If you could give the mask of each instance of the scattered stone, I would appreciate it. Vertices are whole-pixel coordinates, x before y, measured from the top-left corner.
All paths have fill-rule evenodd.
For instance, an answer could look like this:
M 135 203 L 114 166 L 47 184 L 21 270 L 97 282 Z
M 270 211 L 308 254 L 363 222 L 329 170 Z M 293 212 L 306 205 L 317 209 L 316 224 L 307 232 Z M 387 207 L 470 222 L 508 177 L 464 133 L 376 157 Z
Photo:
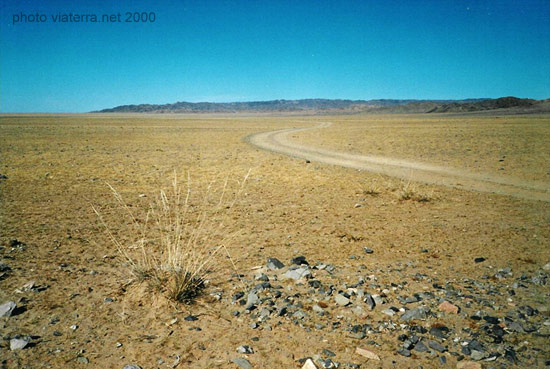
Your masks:
M 139 365 L 135 364 L 128 364 L 124 366 L 123 369 L 142 369 Z
M 309 357 L 305 362 L 301 369 L 317 369 L 317 368 L 313 362 Z
M 374 252 L 374 250 L 370 248 L 364 247 L 364 252 L 367 254 L 373 254 Z
M 443 301 L 438 307 L 439 310 L 450 314 L 458 314 L 459 312 L 459 307 L 455 305 L 454 305 L 447 301 Z
M 446 350 L 448 349 L 437 342 L 432 340 L 428 340 L 428 346 L 433 349 L 441 353 L 448 351 Z
M 15 351 L 13 350 L 18 350 L 23 349 L 28 345 L 30 341 L 29 337 L 16 336 L 10 340 L 10 350 Z
M 434 327 L 429 330 L 429 333 L 434 336 L 439 338 L 446 339 L 449 332 L 450 331 L 448 327 L 444 326 L 437 326 L 439 327 Z
M 358 354 L 368 359 L 375 360 L 380 360 L 380 357 L 375 353 L 369 350 L 358 347 L 356 349 L 356 354 Z
M 295 265 L 309 265 L 309 264 L 306 260 L 305 256 L 297 256 L 299 257 L 294 257 L 290 262 Z
M 475 264 L 476 263 L 480 263 L 485 261 L 487 259 L 483 257 L 478 257 L 474 259 Z
M 69 328 L 72 330 L 77 330 L 78 329 L 78 325 L 71 325 Z
M 77 358 L 77 362 L 84 364 L 88 364 L 89 363 L 89 359 L 86 357 L 82 356 L 78 356 Z
M 411 352 L 407 349 L 402 348 L 397 350 L 397 353 L 405 357 L 409 357 L 411 356 Z
M 1 305 L 0 306 L 0 317 L 10 317 L 17 306 L 15 302 L 11 301 L 9 301 Z
M 373 295 L 367 294 L 364 301 L 368 306 L 370 310 L 373 310 L 375 308 L 376 304 L 372 296 Z
M 402 315 L 401 316 L 401 320 L 408 322 L 412 320 L 423 319 L 425 319 L 427 315 L 430 311 L 426 306 L 421 306 L 407 311 Z
M 250 292 L 248 295 L 247 300 L 247 304 L 246 302 L 247 309 L 249 309 L 254 306 L 255 306 L 260 303 L 260 300 L 258 296 L 255 292 Z
M 238 366 L 243 369 L 252 369 L 252 367 L 251 363 L 247 360 L 243 358 L 235 358 L 231 360 L 234 363 Z
M 304 267 L 300 267 L 295 269 L 289 269 L 285 274 L 284 272 L 283 277 L 290 279 L 293 279 L 297 281 L 303 278 L 306 278 L 311 277 L 311 273 L 309 269 L 309 267 L 305 266 Z
M 350 303 L 350 299 L 345 296 L 341 294 L 337 294 L 335 297 L 335 301 L 338 305 L 343 306 L 345 306 L 349 304 Z
M 253 354 L 254 352 L 252 348 L 247 345 L 242 345 L 237 348 L 237 352 L 241 353 L 242 354 Z
M 285 266 L 284 265 L 281 261 L 276 258 L 269 258 L 267 259 L 267 263 L 266 265 L 268 269 L 273 270 L 281 269 Z
M 187 321 L 196 321 L 199 319 L 195 316 L 193 315 L 189 315 L 185 317 L 184 320 Z
M 335 357 L 336 355 L 335 353 L 327 349 L 323 349 L 321 353 L 327 357 Z

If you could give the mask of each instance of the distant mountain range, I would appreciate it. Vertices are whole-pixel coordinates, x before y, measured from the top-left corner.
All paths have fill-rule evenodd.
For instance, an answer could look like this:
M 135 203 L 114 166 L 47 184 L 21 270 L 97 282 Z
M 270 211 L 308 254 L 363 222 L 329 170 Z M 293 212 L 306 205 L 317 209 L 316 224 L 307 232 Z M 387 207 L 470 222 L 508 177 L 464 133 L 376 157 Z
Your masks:
M 504 97 L 495 99 L 484 98 L 480 99 L 448 100 L 398 100 L 394 99 L 360 100 L 318 99 L 282 100 L 220 103 L 202 102 L 195 103 L 187 102 L 178 102 L 170 104 L 152 104 L 124 105 L 98 111 L 102 113 L 294 113 L 383 113 L 458 113 L 492 111 L 497 110 L 504 113 L 539 113 L 550 112 L 550 100 L 523 99 L 514 97 Z

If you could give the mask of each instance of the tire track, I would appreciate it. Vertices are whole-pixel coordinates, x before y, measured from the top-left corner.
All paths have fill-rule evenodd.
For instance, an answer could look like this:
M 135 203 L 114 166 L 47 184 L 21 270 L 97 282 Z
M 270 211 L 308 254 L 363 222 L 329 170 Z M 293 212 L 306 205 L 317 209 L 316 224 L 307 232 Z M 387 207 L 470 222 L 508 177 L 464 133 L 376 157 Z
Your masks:
M 290 134 L 302 131 L 329 127 L 332 123 L 324 122 L 312 127 L 296 128 L 257 133 L 247 137 L 247 141 L 260 148 L 294 157 L 331 165 L 336 165 L 378 173 L 398 178 L 474 191 L 494 193 L 526 199 L 550 202 L 550 184 L 542 182 L 521 180 L 516 178 L 485 175 L 468 172 L 460 169 L 386 157 L 352 154 L 303 145 L 291 141 L 286 137 Z

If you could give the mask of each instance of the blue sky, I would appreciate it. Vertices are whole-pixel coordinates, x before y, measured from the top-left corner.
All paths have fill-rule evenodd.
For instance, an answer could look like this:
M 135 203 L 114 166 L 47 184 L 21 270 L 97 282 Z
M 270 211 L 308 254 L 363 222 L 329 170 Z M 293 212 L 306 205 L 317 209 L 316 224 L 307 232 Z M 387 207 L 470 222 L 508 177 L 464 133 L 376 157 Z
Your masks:
M 259 0 L 131 1 L 25 1 L 5 0 L 0 3 L 0 112 L 83 112 L 126 104 L 211 101 L 215 102 L 311 98 L 369 99 L 384 98 L 415 99 L 440 99 L 513 96 L 550 99 L 550 2 L 546 0 L 502 1 L 435 0 L 429 1 L 354 0 L 266 1 Z M 52 17 L 67 13 L 104 15 L 120 13 L 122 22 L 104 23 L 80 22 L 55 23 Z M 155 22 L 125 23 L 125 12 L 154 12 Z M 31 22 L 29 14 L 46 16 L 46 22 Z

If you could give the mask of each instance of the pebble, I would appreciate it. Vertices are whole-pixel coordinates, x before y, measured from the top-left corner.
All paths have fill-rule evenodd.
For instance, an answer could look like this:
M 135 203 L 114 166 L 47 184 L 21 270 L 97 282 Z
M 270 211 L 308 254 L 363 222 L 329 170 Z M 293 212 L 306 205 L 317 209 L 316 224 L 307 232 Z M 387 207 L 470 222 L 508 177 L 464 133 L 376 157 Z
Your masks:
M 317 369 L 317 368 L 313 362 L 309 357 L 305 362 L 303 366 L 302 365 L 302 369 Z
M 135 364 L 128 364 L 124 366 L 123 369 L 142 369 L 139 365 Z
M 306 260 L 305 256 L 300 256 L 296 257 L 293 257 L 295 258 L 291 259 L 290 263 L 296 265 L 309 265 L 309 264 Z
M 373 254 L 374 252 L 374 250 L 370 248 L 364 247 L 364 252 L 367 254 Z
M 349 304 L 350 303 L 350 299 L 345 296 L 341 294 L 337 294 L 335 297 L 335 301 L 338 305 L 343 306 L 345 306 Z
M 458 306 L 454 305 L 447 301 L 443 301 L 438 307 L 439 310 L 450 314 L 458 314 L 459 310 Z
M 430 310 L 425 306 L 421 306 L 407 311 L 402 315 L 401 316 L 401 320 L 408 322 L 412 320 L 423 319 L 425 319 Z
M 13 301 L 9 301 L 1 305 L 0 306 L 0 317 L 10 317 L 17 306 L 15 302 Z
M 236 364 L 238 366 L 243 369 L 252 369 L 252 367 L 253 367 L 249 361 L 243 358 L 241 358 L 237 357 L 237 358 L 232 359 L 232 362 Z
M 237 352 L 244 354 L 253 354 L 254 352 L 252 348 L 247 345 L 242 345 L 237 348 Z
M 380 357 L 375 353 L 369 350 L 358 347 L 357 347 L 355 352 L 360 355 L 368 359 L 375 360 L 380 360 Z
M 295 269 L 290 269 L 286 272 L 283 275 L 283 277 L 295 280 L 297 281 L 303 278 L 307 278 L 311 276 L 311 271 L 310 273 L 309 267 L 305 266 L 304 267 L 300 267 Z
M 89 359 L 86 357 L 82 356 L 78 356 L 77 358 L 77 362 L 84 364 L 88 364 L 89 363 Z
M 268 269 L 272 270 L 276 270 L 284 268 L 284 264 L 279 260 L 276 258 L 269 258 L 267 259 L 267 263 L 266 265 Z
M 18 350 L 23 349 L 28 345 L 30 341 L 29 337 L 23 337 L 19 336 L 19 337 L 16 336 L 10 340 L 10 350 Z

